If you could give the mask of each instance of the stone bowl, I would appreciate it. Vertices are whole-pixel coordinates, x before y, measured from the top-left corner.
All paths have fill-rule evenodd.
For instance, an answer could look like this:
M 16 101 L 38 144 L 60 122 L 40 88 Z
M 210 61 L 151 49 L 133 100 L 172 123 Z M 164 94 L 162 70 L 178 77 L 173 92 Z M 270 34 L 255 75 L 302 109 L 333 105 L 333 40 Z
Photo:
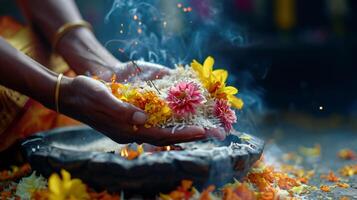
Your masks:
M 264 142 L 258 138 L 245 134 L 242 138 L 242 134 L 237 132 L 229 136 L 223 141 L 210 140 L 178 144 L 183 150 L 179 150 L 145 153 L 133 160 L 128 160 L 117 153 L 123 146 L 114 142 L 100 133 L 88 127 L 66 127 L 38 133 L 22 143 L 22 151 L 33 169 L 47 177 L 52 173 L 65 169 L 71 173 L 73 177 L 79 178 L 92 187 L 99 190 L 105 189 L 111 192 L 122 192 L 137 194 L 155 194 L 172 190 L 184 179 L 192 180 L 195 186 L 199 189 L 210 184 L 220 186 L 233 180 L 242 178 L 253 164 L 260 158 L 264 147 Z

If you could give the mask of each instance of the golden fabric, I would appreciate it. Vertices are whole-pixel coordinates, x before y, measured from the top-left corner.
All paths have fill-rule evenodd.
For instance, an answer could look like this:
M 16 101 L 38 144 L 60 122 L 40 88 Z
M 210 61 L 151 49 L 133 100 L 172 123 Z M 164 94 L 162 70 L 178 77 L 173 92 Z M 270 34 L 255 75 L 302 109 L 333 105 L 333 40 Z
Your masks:
M 17 140 L 37 132 L 57 127 L 76 124 L 80 124 L 78 122 L 48 109 L 43 106 L 39 103 L 17 92 L 0 85 L 0 151 L 5 149 Z M 11 45 L 45 66 L 54 71 L 59 73 L 63 73 L 70 76 L 75 76 L 74 72 L 69 70 L 68 66 L 60 56 L 52 54 L 47 46 L 40 42 L 41 41 L 33 32 L 30 27 L 23 26 L 9 17 L 0 17 L 0 36 L 7 40 Z M 52 94 L 43 94 L 46 95 L 54 95 Z

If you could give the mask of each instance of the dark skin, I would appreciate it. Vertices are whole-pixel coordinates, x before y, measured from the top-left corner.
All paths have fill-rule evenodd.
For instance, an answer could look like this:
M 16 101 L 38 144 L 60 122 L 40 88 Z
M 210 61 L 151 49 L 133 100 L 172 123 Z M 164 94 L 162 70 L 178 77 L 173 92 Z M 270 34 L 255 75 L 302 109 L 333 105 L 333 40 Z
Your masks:
M 59 103 L 61 113 L 78 120 L 105 134 L 114 140 L 120 143 L 136 142 L 141 143 L 150 143 L 156 145 L 166 145 L 203 139 L 212 136 L 222 138 L 224 134 L 219 129 L 209 130 L 194 126 L 185 128 L 172 134 L 170 128 L 143 128 L 147 117 L 145 112 L 134 106 L 121 101 L 114 97 L 104 84 L 91 78 L 79 75 L 75 78 L 65 77 L 61 80 Z M 58 75 L 10 46 L 0 37 L 0 84 L 18 91 L 40 102 L 49 108 L 54 109 L 54 99 L 55 87 Z M 83 74 L 87 72 L 97 75 L 107 81 L 114 71 L 120 81 L 128 79 L 130 75 L 136 72 L 132 62 L 122 63 L 115 58 L 100 44 L 91 31 L 85 28 L 77 28 L 65 34 L 58 44 L 57 50 L 77 74 Z M 25 7 L 30 15 L 29 20 L 51 41 L 56 31 L 65 23 L 78 21 L 82 19 L 73 1 L 69 0 L 32 0 Z M 169 69 L 156 64 L 144 62 L 137 62 L 143 72 L 136 75 L 145 80 L 159 78 L 169 73 Z M 133 129 L 134 124 L 138 129 Z

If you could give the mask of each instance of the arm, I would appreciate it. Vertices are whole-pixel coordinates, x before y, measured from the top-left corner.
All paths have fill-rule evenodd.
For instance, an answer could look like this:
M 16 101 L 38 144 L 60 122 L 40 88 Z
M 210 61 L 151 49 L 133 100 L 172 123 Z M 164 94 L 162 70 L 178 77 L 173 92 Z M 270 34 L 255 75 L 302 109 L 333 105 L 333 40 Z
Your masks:
M 133 66 L 131 62 L 123 63 L 114 58 L 111 53 L 106 50 L 99 42 L 91 31 L 86 28 L 77 28 L 70 31 L 62 37 L 59 41 L 56 49 L 64 58 L 74 71 L 78 74 L 84 74 L 89 71 L 92 75 L 97 75 L 104 79 L 109 79 L 113 73 L 116 73 L 120 80 L 128 79 L 131 74 L 136 73 L 135 67 Z M 31 23 L 41 31 L 51 43 L 57 30 L 63 25 L 70 22 L 76 22 L 83 20 L 73 0 L 22 0 L 23 6 Z M 138 75 L 143 79 L 151 79 L 160 77 L 168 73 L 169 70 L 159 65 L 145 62 L 138 62 L 137 64 L 146 72 Z
M 77 28 L 70 31 L 62 37 L 58 43 L 56 49 L 64 58 L 74 71 L 79 74 L 83 74 L 90 71 L 92 74 L 96 74 L 105 69 L 102 66 L 98 65 L 98 63 L 89 61 L 92 60 L 100 62 L 104 61 L 106 65 L 114 67 L 118 62 L 97 40 L 91 31 L 86 28 Z M 73 0 L 21 0 L 22 7 L 25 11 L 27 17 L 32 24 L 43 33 L 49 42 L 51 44 L 56 33 L 59 28 L 66 23 L 77 22 L 83 20 Z M 93 51 L 93 53 L 88 51 L 88 49 Z M 97 61 L 99 57 L 101 60 Z M 89 59 L 82 58 L 84 57 Z
M 189 127 L 181 130 L 173 135 L 171 129 L 151 128 L 147 129 L 142 126 L 146 120 L 146 114 L 141 110 L 129 104 L 123 102 L 117 99 L 113 96 L 105 85 L 100 82 L 90 78 L 82 76 L 74 78 L 63 77 L 60 86 L 60 90 L 59 105 L 61 113 L 65 114 L 86 124 L 103 133 L 114 140 L 120 143 L 137 142 L 141 143 L 144 142 L 160 145 L 164 145 L 181 142 L 191 141 L 206 138 L 205 132 L 202 128 L 194 127 Z M 29 96 L 50 108 L 54 108 L 54 92 L 57 79 L 57 75 L 25 55 L 15 49 L 8 44 L 0 36 L 0 84 L 11 88 Z M 137 125 L 138 129 L 134 129 L 132 125 Z
M 53 108 L 54 95 L 47 95 L 50 94 L 54 94 L 54 92 L 56 81 L 56 74 L 41 65 L 23 54 L 9 45 L 5 40 L 0 37 L 0 84 L 20 92 L 35 99 L 50 108 Z

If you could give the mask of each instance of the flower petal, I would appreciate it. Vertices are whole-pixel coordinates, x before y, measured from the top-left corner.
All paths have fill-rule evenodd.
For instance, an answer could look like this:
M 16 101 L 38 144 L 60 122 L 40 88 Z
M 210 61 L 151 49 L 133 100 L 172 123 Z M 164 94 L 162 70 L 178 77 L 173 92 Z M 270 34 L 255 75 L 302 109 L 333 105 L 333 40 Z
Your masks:
M 71 176 L 70 173 L 63 169 L 61 171 L 62 178 L 64 182 L 70 181 L 71 180 Z
M 213 74 L 221 83 L 225 83 L 227 79 L 228 75 L 228 72 L 226 70 L 220 69 L 216 69 L 218 70 L 215 70 L 214 69 Z
M 49 179 L 48 183 L 50 192 L 54 194 L 58 194 L 57 195 L 61 194 L 62 190 L 61 188 L 62 182 L 58 174 L 52 174 Z
M 200 75 L 202 74 L 203 67 L 200 63 L 195 60 L 193 60 L 191 64 L 191 68 L 195 71 Z
M 225 86 L 223 91 L 228 95 L 233 95 L 238 93 L 238 89 L 234 88 L 236 87 L 230 86 Z
M 213 68 L 214 63 L 214 59 L 210 56 L 206 58 L 203 65 L 203 74 L 205 78 L 207 78 L 211 75 Z
M 229 102 L 231 103 L 233 107 L 238 109 L 242 109 L 242 108 L 244 104 L 244 102 L 242 101 L 243 100 L 232 95 L 229 95 L 228 98 Z

